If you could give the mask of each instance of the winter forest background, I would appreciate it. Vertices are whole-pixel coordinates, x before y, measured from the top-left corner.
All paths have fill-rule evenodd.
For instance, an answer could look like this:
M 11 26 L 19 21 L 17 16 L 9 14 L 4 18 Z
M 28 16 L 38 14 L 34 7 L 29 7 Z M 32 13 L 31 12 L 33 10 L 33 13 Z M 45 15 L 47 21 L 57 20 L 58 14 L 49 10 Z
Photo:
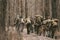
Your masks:
M 3 35 L 6 35 L 5 32 L 6 34 L 5 27 L 9 27 L 7 26 L 12 25 L 14 24 L 14 20 L 17 14 L 18 14 L 23 17 L 28 17 L 29 16 L 33 17 L 35 15 L 42 15 L 44 17 L 48 17 L 46 16 L 50 15 L 50 17 L 54 18 L 58 18 L 59 20 L 59 25 L 58 23 L 60 29 L 60 0 L 0 0 L 0 40 L 5 40 L 5 36 Z

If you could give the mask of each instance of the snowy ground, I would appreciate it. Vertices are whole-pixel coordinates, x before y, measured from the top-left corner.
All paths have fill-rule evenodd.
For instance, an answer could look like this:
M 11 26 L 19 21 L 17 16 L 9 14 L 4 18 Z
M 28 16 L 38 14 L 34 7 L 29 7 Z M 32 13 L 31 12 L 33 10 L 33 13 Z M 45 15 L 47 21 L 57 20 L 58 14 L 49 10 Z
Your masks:
M 8 33 L 7 40 L 54 40 L 54 39 L 42 36 L 37 36 L 36 34 L 32 33 L 28 35 L 26 29 L 26 27 L 23 32 L 19 35 L 19 33 L 17 32 L 15 27 L 10 27 L 8 32 L 7 35 Z

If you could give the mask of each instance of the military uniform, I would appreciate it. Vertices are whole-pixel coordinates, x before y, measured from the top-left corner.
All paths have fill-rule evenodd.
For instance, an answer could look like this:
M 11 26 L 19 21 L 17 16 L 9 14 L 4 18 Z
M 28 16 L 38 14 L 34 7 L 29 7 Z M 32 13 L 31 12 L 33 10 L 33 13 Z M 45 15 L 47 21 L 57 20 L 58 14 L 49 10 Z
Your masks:
M 25 23 L 24 18 L 20 18 L 20 27 L 22 33 L 24 28 Z
M 31 33 L 33 33 L 34 25 L 34 21 L 32 17 L 31 20 L 31 25 L 30 30 L 31 28 Z
M 35 33 L 39 34 L 40 29 L 42 21 L 42 17 L 37 15 L 35 18 L 35 26 L 34 24 L 35 28 Z
M 58 20 L 53 19 L 52 21 L 52 25 L 51 30 L 52 30 L 52 34 L 51 35 L 53 39 L 54 35 L 54 34 L 56 30 L 58 27 Z
M 20 25 L 20 19 L 18 15 L 16 19 L 15 18 L 15 23 L 17 31 L 19 31 Z
M 26 21 L 27 30 L 27 34 L 30 34 L 31 25 L 31 21 L 30 18 L 27 18 Z
M 51 19 L 49 18 L 45 20 L 44 19 L 43 24 L 45 24 L 45 28 L 46 36 L 49 37 L 50 37 L 51 31 L 50 32 L 51 23 Z

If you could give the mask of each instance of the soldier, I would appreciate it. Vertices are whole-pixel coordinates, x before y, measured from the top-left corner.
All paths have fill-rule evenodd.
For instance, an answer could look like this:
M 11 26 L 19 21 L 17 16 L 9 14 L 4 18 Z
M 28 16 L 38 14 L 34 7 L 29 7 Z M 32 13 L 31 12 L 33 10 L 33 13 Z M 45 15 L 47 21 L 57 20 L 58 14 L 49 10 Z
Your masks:
M 51 23 L 51 19 L 49 15 L 46 20 L 44 22 L 46 25 L 46 36 L 49 37 L 50 37 L 51 31 L 50 32 Z
M 31 28 L 30 26 L 31 33 L 33 33 L 34 25 L 34 19 L 31 17 L 30 21 L 31 19 Z
M 20 28 L 22 33 L 24 28 L 25 22 L 23 17 L 20 17 Z
M 20 19 L 18 14 L 17 17 L 15 19 L 15 23 L 17 30 L 18 31 L 19 31 L 20 23 Z
M 46 23 L 47 23 L 45 19 L 43 19 L 42 24 L 40 30 L 40 34 L 43 34 L 43 36 L 47 36 L 45 34 L 46 30 L 47 26 L 46 28 Z
M 50 30 L 52 24 L 51 23 L 51 19 L 48 23 L 47 21 L 47 25 L 48 37 L 52 36 L 51 35 L 51 30 L 50 32 L 51 28 Z
M 58 28 L 58 19 L 54 19 L 52 20 L 52 24 L 51 31 L 52 29 L 52 34 L 51 35 L 53 39 L 54 35 L 54 34 Z
M 42 19 L 41 21 L 42 17 L 40 15 L 36 15 L 38 16 L 35 16 L 35 26 L 34 24 L 35 28 L 35 32 L 39 35 L 39 31 L 41 30 L 39 30 L 41 26 L 41 23 Z
M 26 20 L 27 32 L 27 34 L 31 34 L 30 33 L 31 21 L 29 17 L 26 19 Z

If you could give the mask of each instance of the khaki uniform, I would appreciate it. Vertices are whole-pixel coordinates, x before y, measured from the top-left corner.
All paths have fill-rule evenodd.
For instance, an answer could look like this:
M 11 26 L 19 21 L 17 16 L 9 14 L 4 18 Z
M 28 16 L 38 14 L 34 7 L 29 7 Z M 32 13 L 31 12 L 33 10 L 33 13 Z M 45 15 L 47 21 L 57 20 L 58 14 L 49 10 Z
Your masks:
M 35 22 L 34 27 L 35 25 L 34 30 L 35 28 L 35 33 L 39 35 L 40 34 L 41 36 L 41 27 L 43 19 L 42 16 L 37 16 L 39 15 L 35 16 Z
M 52 34 L 51 33 L 52 38 L 53 38 L 56 31 L 58 27 L 58 20 L 54 20 L 56 19 L 52 20 L 52 28 L 51 26 Z

